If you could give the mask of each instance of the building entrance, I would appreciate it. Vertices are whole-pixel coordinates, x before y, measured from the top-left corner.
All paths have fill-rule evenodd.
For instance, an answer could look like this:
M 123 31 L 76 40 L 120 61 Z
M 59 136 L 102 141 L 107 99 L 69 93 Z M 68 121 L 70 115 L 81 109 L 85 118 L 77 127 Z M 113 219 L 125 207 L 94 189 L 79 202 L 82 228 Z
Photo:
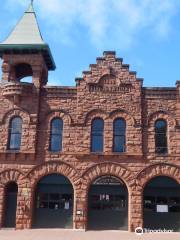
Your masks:
M 153 178 L 146 186 L 144 190 L 144 226 L 145 228 L 154 229 L 163 229 L 176 231 L 180 231 L 180 185 L 174 180 L 168 177 L 162 176 L 158 176 L 160 177 Z
M 111 230 L 115 229 L 128 230 L 128 193 L 127 189 L 125 185 L 122 181 L 115 177 L 111 176 L 104 176 L 95 180 L 91 186 L 89 192 L 89 199 L 88 222 L 88 229 L 95 229 L 100 230 L 107 229 Z
M 5 197 L 4 208 L 5 206 L 4 215 L 4 227 L 9 228 L 15 228 L 16 226 L 16 217 L 17 199 L 18 187 L 16 183 L 15 182 L 11 182 L 6 186 L 5 191 Z
M 65 177 L 61 175 L 55 174 L 45 176 L 45 177 L 41 179 L 36 188 L 35 199 L 34 221 L 33 226 L 36 228 L 73 228 L 73 188 L 69 180 Z

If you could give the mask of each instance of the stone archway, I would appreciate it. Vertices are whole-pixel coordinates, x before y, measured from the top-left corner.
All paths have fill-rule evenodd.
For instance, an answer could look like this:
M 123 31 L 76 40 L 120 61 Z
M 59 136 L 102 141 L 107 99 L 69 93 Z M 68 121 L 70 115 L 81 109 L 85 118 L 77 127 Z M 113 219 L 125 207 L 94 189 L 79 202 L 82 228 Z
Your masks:
M 112 176 L 118 179 L 124 183 L 125 188 L 127 188 L 127 195 L 128 196 L 128 194 L 131 190 L 130 190 L 132 182 L 133 176 L 133 175 L 130 170 L 129 170 L 122 166 L 116 163 L 102 163 L 94 165 L 85 172 L 83 174 L 82 188 L 81 188 L 84 193 L 82 201 L 84 203 L 80 202 L 79 205 L 84 208 L 84 220 L 86 224 L 85 228 L 87 229 L 88 227 L 88 206 L 89 208 L 88 201 L 89 193 L 91 186 L 94 181 L 100 177 L 105 176 Z M 127 196 L 127 202 L 128 201 L 128 197 Z M 129 213 L 129 208 L 128 211 Z
M 68 178 L 60 174 L 48 174 L 41 179 L 37 184 L 35 193 L 35 197 L 33 223 L 33 228 L 73 228 L 73 210 L 74 190 L 72 185 Z
M 157 176 L 162 176 L 160 175 L 168 176 L 172 178 L 179 183 L 180 183 L 180 167 L 178 166 L 172 165 L 174 164 L 158 163 L 160 164 L 155 164 L 151 165 L 144 169 L 140 172 L 137 174 L 136 178 L 137 184 L 139 187 L 140 188 L 144 188 L 144 187 L 149 180 Z
M 32 196 L 33 196 L 31 200 L 31 222 L 30 224 L 32 228 L 33 224 L 33 218 L 35 206 L 36 194 L 36 188 L 39 181 L 44 177 L 49 175 L 56 174 L 61 175 L 67 178 L 72 185 L 72 187 L 74 190 L 74 198 L 73 223 L 73 227 L 76 227 L 76 221 L 75 217 L 76 209 L 76 197 L 77 193 L 81 187 L 80 184 L 79 176 L 74 168 L 67 164 L 63 162 L 58 161 L 54 161 L 52 162 L 48 162 L 44 164 L 36 166 L 36 167 L 29 172 L 27 176 L 32 179 Z
M 64 176 L 68 177 L 74 188 L 76 188 L 76 184 L 77 186 L 79 180 L 79 176 L 74 168 L 68 164 L 61 161 L 50 161 L 52 162 L 47 162 L 43 164 L 37 166 L 32 169 L 27 175 L 28 178 L 31 179 L 31 184 L 33 188 L 34 188 L 39 180 L 43 177 L 47 175 L 55 173 L 64 175 Z
M 88 199 L 88 229 L 95 230 L 128 230 L 128 191 L 126 186 L 122 180 L 118 178 L 111 175 L 106 175 L 97 178 L 91 185 L 89 190 Z
M 87 193 L 90 186 L 93 181 L 97 178 L 104 175 L 112 175 L 122 179 L 125 183 L 128 186 L 132 179 L 133 179 L 133 175 L 131 171 L 128 169 L 119 164 L 115 163 L 109 163 L 103 162 L 103 163 L 92 165 L 88 170 L 83 173 L 84 184 L 86 185 Z
M 9 183 L 13 183 L 17 184 L 18 189 L 17 198 L 17 202 L 18 202 L 15 212 L 16 210 L 16 223 L 15 225 L 16 229 L 28 228 L 29 226 L 29 211 L 30 207 L 29 203 L 31 196 L 31 190 L 30 183 L 29 179 L 24 176 L 26 175 L 19 170 L 15 169 L 6 169 L 6 170 L 0 173 L 0 197 L 0 217 L 1 215 L 0 222 L 0 223 L 1 228 L 4 224 L 5 217 L 4 215 L 6 211 L 5 212 L 6 203 L 4 202 L 6 199 L 5 195 L 6 191 L 6 187 Z
M 179 191 L 178 187 L 180 183 L 180 167 L 170 164 L 160 163 L 158 164 L 151 165 L 144 169 L 137 175 L 136 180 L 136 189 L 141 195 L 141 208 L 139 208 L 139 221 L 143 221 L 141 226 L 153 228 L 155 223 L 158 218 L 158 206 L 156 205 L 161 205 L 159 201 L 161 200 L 165 201 L 163 205 L 167 205 L 163 207 L 170 213 L 171 209 L 169 205 L 170 199 L 174 197 L 175 192 Z M 172 216 L 164 216 L 161 220 L 162 214 L 160 214 L 159 224 L 162 223 L 161 228 L 163 225 L 166 229 L 169 225 L 165 219 L 170 219 Z M 150 222 L 146 215 L 151 214 L 152 220 L 154 215 L 156 215 L 154 220 Z M 174 190 L 168 189 L 168 184 L 170 184 Z M 167 186 L 163 184 L 165 180 L 163 178 L 167 180 Z M 161 199 L 163 194 L 165 196 L 166 200 Z M 147 213 L 148 208 L 153 213 Z M 157 222 L 156 228 L 160 226 Z M 171 192 L 173 192 L 171 197 L 170 195 Z M 174 182 L 174 186 L 171 182 Z M 171 218 L 175 220 L 175 217 Z M 175 227 L 174 230 L 178 230 Z M 157 181 L 156 179 L 161 179 Z M 167 179 L 171 179 L 169 181 Z M 157 189 L 159 185 L 159 189 Z M 163 222 L 164 219 L 164 224 Z M 134 226 L 137 227 L 139 226 Z
M 163 229 L 175 231 L 180 231 L 180 184 L 172 178 L 163 175 L 159 176 L 153 178 L 148 182 L 144 188 L 143 195 L 143 212 L 144 228 L 155 229 Z

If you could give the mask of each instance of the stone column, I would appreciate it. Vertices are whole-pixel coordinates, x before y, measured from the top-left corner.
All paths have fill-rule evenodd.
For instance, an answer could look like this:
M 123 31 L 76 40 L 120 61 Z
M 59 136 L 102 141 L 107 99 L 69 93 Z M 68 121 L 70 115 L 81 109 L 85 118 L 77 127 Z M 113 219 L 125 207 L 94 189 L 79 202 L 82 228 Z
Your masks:
M 86 230 L 87 226 L 87 206 L 86 189 L 84 187 L 79 185 L 76 190 L 76 192 L 74 196 L 74 209 L 73 224 L 74 229 L 77 229 Z
M 143 191 L 138 186 L 134 186 L 131 191 L 129 195 L 129 231 L 135 232 L 133 231 L 138 227 L 143 227 Z
M 2 81 L 4 81 L 8 82 L 9 80 L 9 67 L 10 69 L 8 61 L 6 61 L 4 60 L 2 64 Z
M 31 206 L 32 195 L 32 191 L 28 184 L 27 183 L 23 183 L 18 186 L 17 207 L 16 214 L 16 229 L 22 229 L 31 228 L 31 220 L 32 215 Z
M 4 209 L 3 210 L 4 206 L 4 186 L 2 185 L 0 185 L 0 228 L 4 227 L 1 225 L 3 225 Z

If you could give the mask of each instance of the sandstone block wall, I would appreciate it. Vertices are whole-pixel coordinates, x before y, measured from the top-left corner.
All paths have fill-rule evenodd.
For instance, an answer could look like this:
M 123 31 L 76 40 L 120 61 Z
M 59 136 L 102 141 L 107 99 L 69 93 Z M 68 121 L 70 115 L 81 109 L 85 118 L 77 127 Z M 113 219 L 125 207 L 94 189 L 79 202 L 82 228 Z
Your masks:
M 99 176 L 110 174 L 119 177 L 126 183 L 129 194 L 129 230 L 133 230 L 136 226 L 143 226 L 142 202 L 143 188 L 152 177 L 163 175 L 169 176 L 180 183 L 180 85 L 178 81 L 175 88 L 149 88 L 143 87 L 143 79 L 136 79 L 136 73 L 129 70 L 129 65 L 123 63 L 122 59 L 116 58 L 115 52 L 105 52 L 102 58 L 97 58 L 96 64 L 90 64 L 90 71 L 84 71 L 82 79 L 76 79 L 76 87 L 51 87 L 46 85 L 48 72 L 41 56 L 33 55 L 24 56 L 14 55 L 4 55 L 2 69 L 3 75 L 0 87 L 0 227 L 3 220 L 4 198 L 4 188 L 9 181 L 16 181 L 19 186 L 16 228 L 31 228 L 33 213 L 33 203 L 35 187 L 40 178 L 51 173 L 60 173 L 69 178 L 73 185 L 75 198 L 74 213 L 74 228 L 81 228 L 86 229 L 87 225 L 88 199 L 88 189 L 91 183 Z M 22 141 L 20 151 L 12 151 L 7 149 L 9 122 L 13 116 L 21 116 L 23 122 Z M 168 153 L 164 155 L 155 154 L 154 123 L 158 118 L 167 120 L 168 128 Z M 104 151 L 99 154 L 90 153 L 91 135 L 91 122 L 96 117 L 104 118 Z M 118 117 L 124 118 L 127 124 L 126 135 L 126 153 L 113 153 L 112 149 L 113 139 L 113 121 Z M 55 117 L 61 117 L 64 123 L 63 134 L 63 147 L 62 152 L 54 153 L 49 151 L 50 133 L 50 122 Z M 23 63 L 30 64 L 32 71 L 32 84 L 17 82 L 15 78 L 16 65 Z M 82 209 L 84 213 L 83 217 L 76 215 L 76 209 Z M 23 76 L 29 74 L 24 71 Z M 13 66 L 10 66 L 10 59 Z

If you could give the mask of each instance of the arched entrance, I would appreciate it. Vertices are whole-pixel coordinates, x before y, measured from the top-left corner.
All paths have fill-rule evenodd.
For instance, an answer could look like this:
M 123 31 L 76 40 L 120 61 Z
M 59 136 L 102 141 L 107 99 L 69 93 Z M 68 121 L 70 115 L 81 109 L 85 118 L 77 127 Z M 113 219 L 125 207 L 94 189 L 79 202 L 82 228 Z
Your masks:
M 18 187 L 16 183 L 14 182 L 10 182 L 6 185 L 5 190 L 4 208 L 4 221 L 3 227 L 10 228 L 15 228 L 16 226 L 16 217 L 17 199 Z
M 176 231 L 180 231 L 180 185 L 173 179 L 169 177 L 163 176 L 159 176 L 154 178 L 150 181 L 148 183 L 145 187 L 144 190 L 144 226 L 145 228 L 154 229 L 164 229 Z
M 34 214 L 33 223 L 33 227 L 38 228 L 72 228 L 73 226 L 73 187 L 69 180 L 65 176 L 58 174 L 52 174 L 42 178 L 38 183 L 36 187 L 35 196 Z
M 126 230 L 128 229 L 128 193 L 126 185 L 119 179 L 113 176 L 102 176 L 95 180 L 92 184 L 89 190 L 88 216 L 88 229 L 100 230 L 107 229 L 111 230 L 115 229 Z

